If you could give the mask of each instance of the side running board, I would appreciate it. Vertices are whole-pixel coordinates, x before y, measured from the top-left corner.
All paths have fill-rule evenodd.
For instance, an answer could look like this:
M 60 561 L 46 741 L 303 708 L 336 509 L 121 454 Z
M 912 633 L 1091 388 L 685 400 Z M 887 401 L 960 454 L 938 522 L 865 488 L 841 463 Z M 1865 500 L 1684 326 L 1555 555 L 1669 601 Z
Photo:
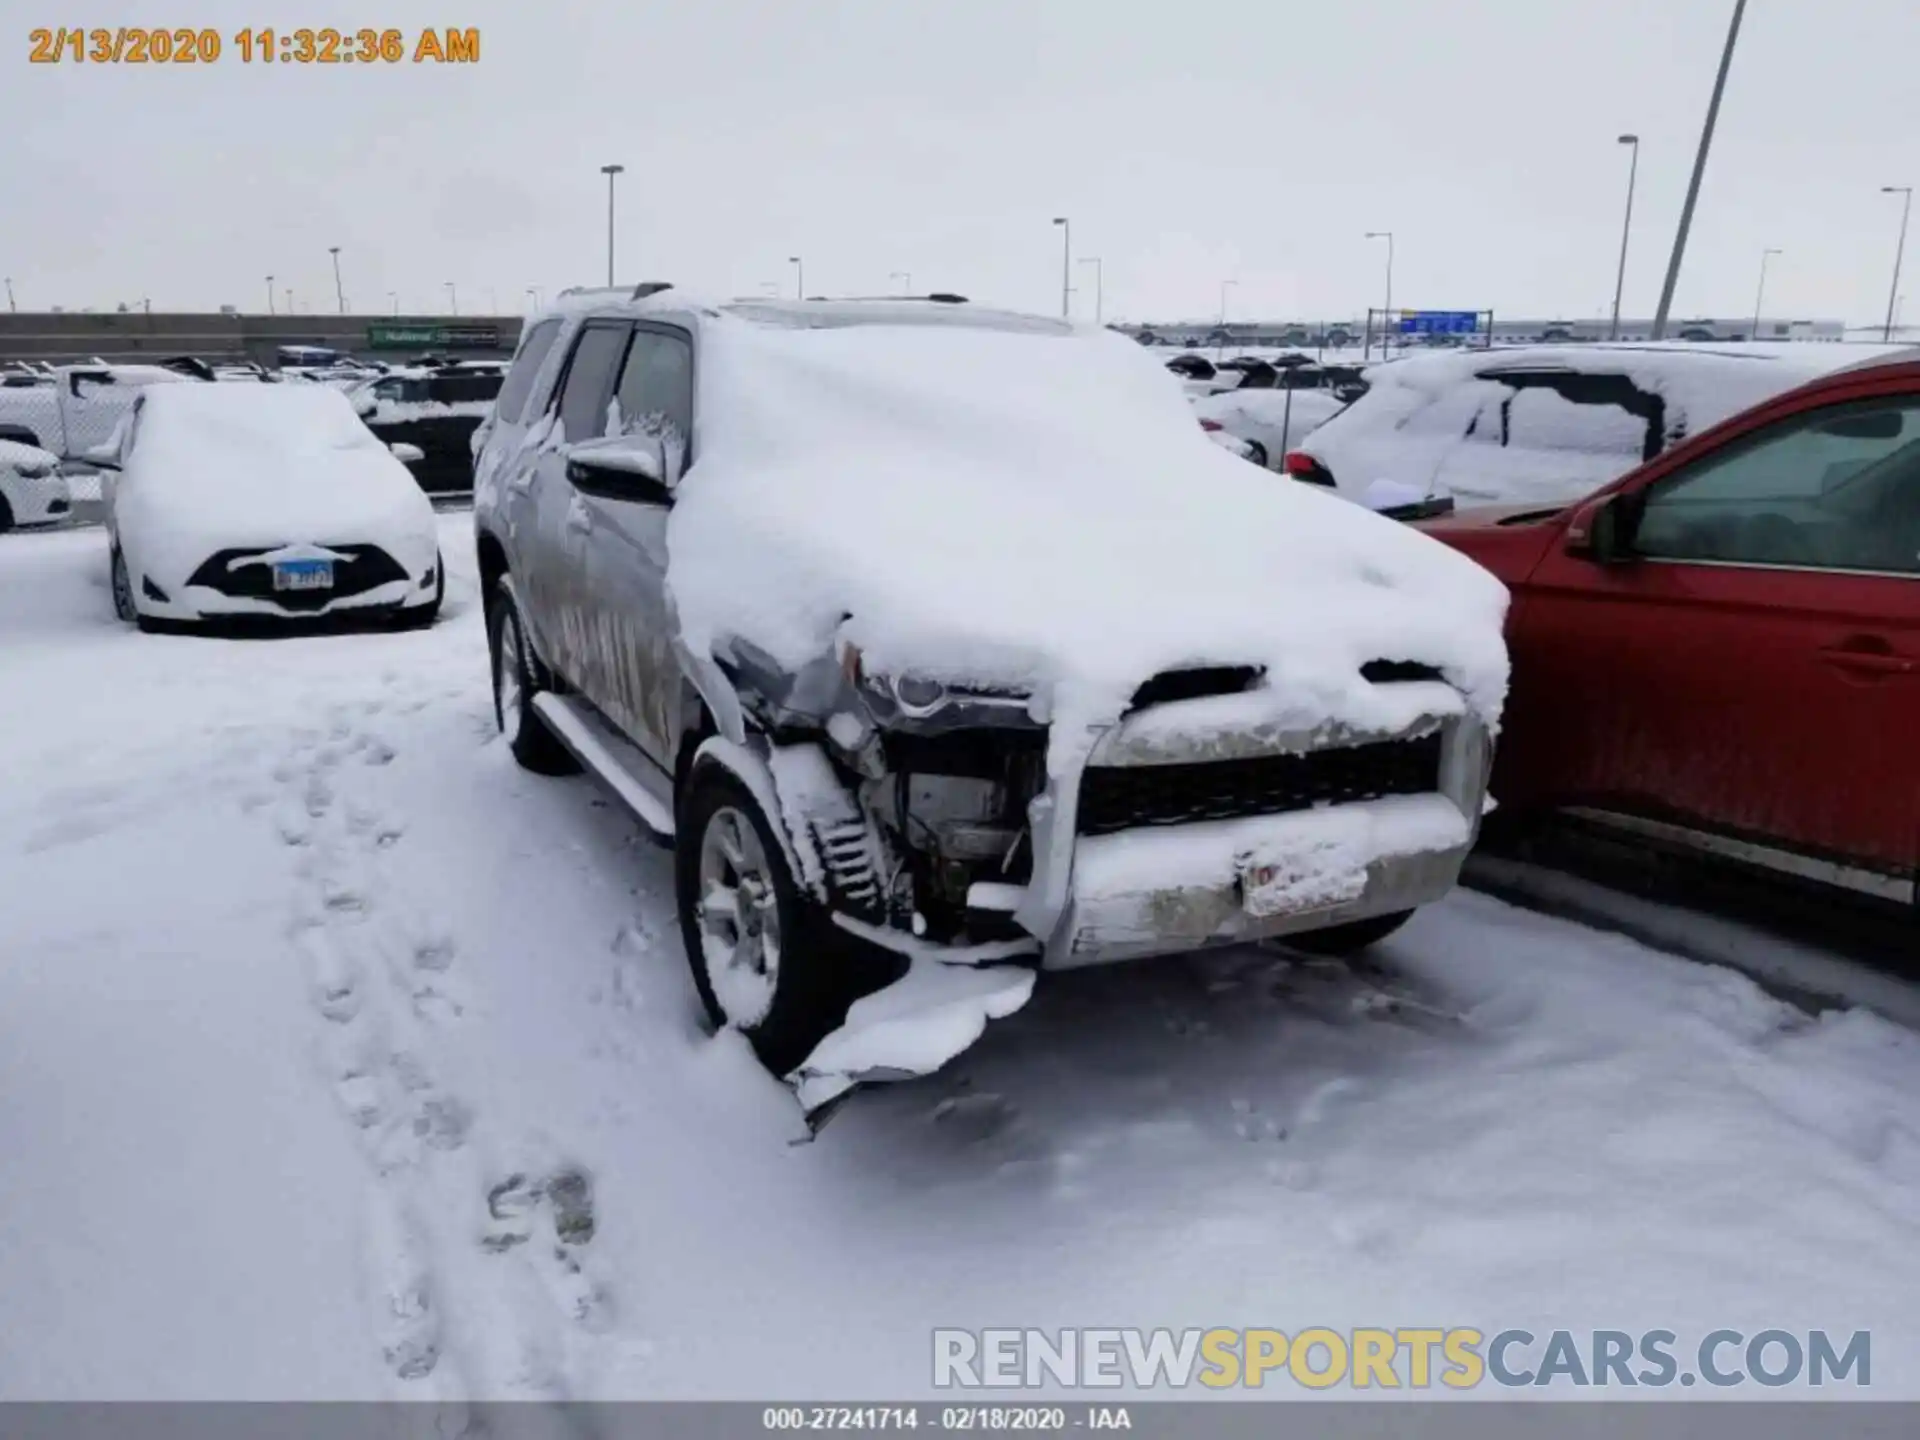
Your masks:
M 609 726 L 594 710 L 573 698 L 545 691 L 534 696 L 533 707 L 566 749 L 620 801 L 651 834 L 656 843 L 670 849 L 674 842 L 674 811 L 671 780 L 659 767 Z

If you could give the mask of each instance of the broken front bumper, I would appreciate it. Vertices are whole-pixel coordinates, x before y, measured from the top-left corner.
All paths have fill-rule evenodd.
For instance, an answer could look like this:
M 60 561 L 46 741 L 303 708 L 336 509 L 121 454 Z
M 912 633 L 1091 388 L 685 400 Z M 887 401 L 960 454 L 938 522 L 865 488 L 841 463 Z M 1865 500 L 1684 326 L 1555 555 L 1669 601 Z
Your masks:
M 1485 729 L 1448 690 L 1449 701 L 1394 732 L 1339 735 L 1338 746 L 1390 742 L 1440 733 L 1436 790 L 1251 817 L 1153 826 L 1107 834 L 1081 834 L 1080 797 L 1087 768 L 1180 763 L 1178 747 L 1119 725 L 1092 737 L 1085 765 L 1055 778 L 1029 808 L 1036 864 L 1029 884 L 1011 900 L 1014 920 L 1042 941 L 1042 968 L 1066 969 L 1284 935 L 1411 909 L 1445 896 L 1455 884 L 1483 810 L 1491 749 Z M 1302 754 L 1332 747 L 1325 732 L 1303 733 L 1271 727 L 1213 735 L 1202 757 Z

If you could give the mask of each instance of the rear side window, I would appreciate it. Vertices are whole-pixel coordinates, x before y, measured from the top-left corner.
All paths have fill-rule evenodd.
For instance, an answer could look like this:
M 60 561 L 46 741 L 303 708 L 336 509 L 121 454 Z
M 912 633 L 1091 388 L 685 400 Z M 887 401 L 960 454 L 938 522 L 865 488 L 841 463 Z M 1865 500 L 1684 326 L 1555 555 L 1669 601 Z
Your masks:
M 627 343 L 630 327 L 623 324 L 589 325 L 582 333 L 571 355 L 559 402 L 559 416 L 564 442 L 574 443 L 604 435 L 613 377 Z
M 659 436 L 666 445 L 678 448 L 683 464 L 693 421 L 693 359 L 691 345 L 684 337 L 640 328 L 634 335 L 616 397 L 619 432 Z
M 500 389 L 496 409 L 497 416 L 503 423 L 516 423 L 520 420 L 538 374 L 559 333 L 561 322 L 556 318 L 539 323 L 529 332 Z

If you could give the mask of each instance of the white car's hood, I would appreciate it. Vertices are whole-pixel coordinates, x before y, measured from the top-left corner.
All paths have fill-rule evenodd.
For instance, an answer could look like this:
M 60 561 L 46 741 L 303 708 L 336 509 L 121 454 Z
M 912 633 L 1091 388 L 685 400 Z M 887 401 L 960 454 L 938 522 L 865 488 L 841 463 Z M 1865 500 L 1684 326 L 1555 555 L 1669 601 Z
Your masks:
M 226 549 L 378 543 L 413 570 L 423 545 L 429 560 L 434 552 L 435 525 L 431 504 L 401 463 L 377 448 L 264 458 L 257 468 L 175 469 L 149 474 L 136 459 L 116 485 L 116 522 L 122 545 L 145 573 L 179 585 L 212 553 Z

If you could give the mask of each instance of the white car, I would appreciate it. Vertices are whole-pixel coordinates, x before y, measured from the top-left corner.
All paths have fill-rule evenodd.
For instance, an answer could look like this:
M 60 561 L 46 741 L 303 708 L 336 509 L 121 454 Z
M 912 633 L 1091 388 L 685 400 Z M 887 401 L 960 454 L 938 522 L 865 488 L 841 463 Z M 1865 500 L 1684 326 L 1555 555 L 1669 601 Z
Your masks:
M 68 481 L 59 471 L 59 457 L 37 447 L 0 438 L 0 533 L 20 525 L 40 524 L 63 519 L 70 513 L 72 498 Z
M 1346 403 L 1325 389 L 1254 388 L 1233 390 L 1195 399 L 1193 405 L 1201 426 L 1218 442 L 1265 468 L 1280 470 L 1285 454 L 1319 426 L 1346 408 Z
M 1858 357 L 1856 346 L 1587 345 L 1437 353 L 1394 360 L 1366 370 L 1367 393 L 1279 458 L 1287 474 L 1358 500 L 1382 480 L 1409 494 L 1453 497 L 1460 508 L 1514 504 L 1561 505 L 1583 497 L 1688 436 Z
M 144 394 L 112 438 L 86 458 L 110 471 L 105 495 L 113 596 L 118 617 L 142 626 L 250 616 L 289 619 L 352 614 L 426 625 L 437 615 L 444 587 L 433 508 L 397 455 L 365 429 L 341 393 L 322 386 L 187 385 L 156 387 Z

